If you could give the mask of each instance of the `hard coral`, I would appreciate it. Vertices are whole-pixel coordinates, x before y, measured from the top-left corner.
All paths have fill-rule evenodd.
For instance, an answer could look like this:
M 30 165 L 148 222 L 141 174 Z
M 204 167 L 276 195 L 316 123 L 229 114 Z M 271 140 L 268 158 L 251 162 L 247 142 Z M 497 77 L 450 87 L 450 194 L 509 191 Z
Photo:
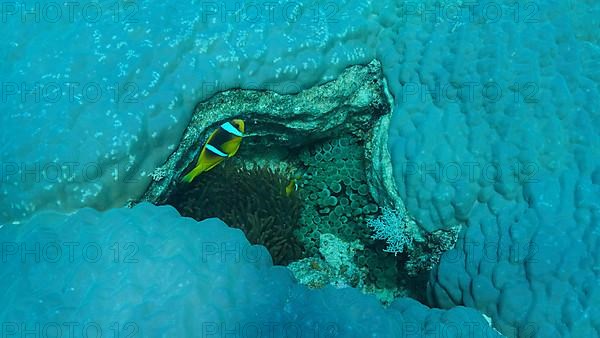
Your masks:
M 356 266 L 369 272 L 364 279 L 365 288 L 371 290 L 393 289 L 403 282 L 398 280 L 404 275 L 398 262 L 406 256 L 398 257 L 381 252 L 386 242 L 371 239 L 372 230 L 366 225 L 368 220 L 376 216 L 379 209 L 369 192 L 365 170 L 363 140 L 356 135 L 340 135 L 342 136 L 315 144 L 300 153 L 299 158 L 306 171 L 299 183 L 299 194 L 306 200 L 301 216 L 302 227 L 297 232 L 308 253 L 313 256 L 320 256 L 320 235 L 331 234 L 343 241 L 350 243 L 356 241 L 364 246 L 364 250 L 356 253 Z
M 347 135 L 336 139 L 329 140 L 313 146 L 300 154 L 300 159 L 306 168 L 306 172 L 300 183 L 300 193 L 306 202 L 301 218 L 305 227 L 301 232 L 301 237 L 310 252 L 314 254 L 318 252 L 316 245 L 319 241 L 320 234 L 331 233 L 346 241 L 352 241 L 356 239 L 369 240 L 369 231 L 365 224 L 367 217 L 379 210 L 369 194 L 364 171 L 363 150 L 357 138 Z
M 201 175 L 191 185 L 184 185 L 175 192 L 166 203 L 173 205 L 183 215 L 199 220 L 215 217 L 219 218 L 231 226 L 242 229 L 251 243 L 264 245 L 270 252 L 275 264 L 285 265 L 291 261 L 301 258 L 303 250 L 293 231 L 298 227 L 302 202 L 294 193 L 288 197 L 285 193 L 285 187 L 290 179 L 289 173 L 264 167 L 252 166 L 243 166 L 239 167 L 231 163 L 227 163 Z

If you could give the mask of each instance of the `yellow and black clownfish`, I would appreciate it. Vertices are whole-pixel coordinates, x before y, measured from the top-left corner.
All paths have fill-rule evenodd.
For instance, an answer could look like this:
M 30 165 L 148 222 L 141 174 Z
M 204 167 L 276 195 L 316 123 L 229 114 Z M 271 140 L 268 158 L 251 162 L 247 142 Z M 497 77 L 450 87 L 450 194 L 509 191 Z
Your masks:
M 208 138 L 201 151 L 195 168 L 183 177 L 182 181 L 189 183 L 198 175 L 213 168 L 227 158 L 234 156 L 238 150 L 244 135 L 244 121 L 240 119 L 234 119 L 220 125 Z
M 288 183 L 285 188 L 285 195 L 288 197 L 290 197 L 294 192 L 298 190 L 298 186 L 297 181 L 299 178 L 300 177 L 294 177 L 296 178 L 292 178 Z

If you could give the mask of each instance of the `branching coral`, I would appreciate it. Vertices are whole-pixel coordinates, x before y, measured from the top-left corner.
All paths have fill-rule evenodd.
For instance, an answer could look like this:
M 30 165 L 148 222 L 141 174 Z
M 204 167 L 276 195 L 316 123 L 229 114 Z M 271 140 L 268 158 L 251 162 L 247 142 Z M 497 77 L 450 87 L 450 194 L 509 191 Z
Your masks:
M 231 226 L 242 229 L 251 243 L 264 245 L 269 250 L 275 264 L 285 265 L 291 261 L 301 258 L 303 250 L 293 231 L 298 227 L 302 202 L 294 193 L 288 197 L 285 193 L 285 187 L 290 179 L 289 173 L 281 170 L 273 170 L 269 168 L 254 166 L 243 166 L 239 167 L 234 163 L 227 163 L 199 176 L 191 185 L 184 185 L 174 194 L 170 198 L 167 203 L 176 207 L 182 215 L 200 220 L 216 216 Z
M 409 217 L 405 214 L 396 210 L 392 210 L 386 207 L 382 207 L 382 216 L 370 220 L 366 223 L 369 227 L 373 228 L 374 232 L 372 238 L 386 240 L 388 246 L 384 251 L 393 253 L 395 254 L 404 252 L 405 247 L 412 246 L 412 239 L 406 225 L 407 223 L 405 220 Z

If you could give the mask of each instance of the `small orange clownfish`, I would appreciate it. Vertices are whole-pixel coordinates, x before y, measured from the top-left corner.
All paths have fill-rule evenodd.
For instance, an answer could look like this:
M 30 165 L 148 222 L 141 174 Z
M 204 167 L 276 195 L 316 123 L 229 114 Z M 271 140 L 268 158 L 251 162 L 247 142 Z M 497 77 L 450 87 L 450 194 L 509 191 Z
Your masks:
M 233 119 L 220 125 L 208 138 L 201 151 L 195 168 L 183 177 L 182 181 L 191 183 L 196 176 L 213 168 L 227 158 L 234 156 L 238 150 L 244 135 L 244 121 L 240 119 Z

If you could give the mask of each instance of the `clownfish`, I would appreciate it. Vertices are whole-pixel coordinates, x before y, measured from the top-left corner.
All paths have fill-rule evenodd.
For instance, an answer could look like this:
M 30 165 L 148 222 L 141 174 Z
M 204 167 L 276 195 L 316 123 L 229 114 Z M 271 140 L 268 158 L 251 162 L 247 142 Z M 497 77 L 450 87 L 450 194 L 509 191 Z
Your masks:
M 183 177 L 182 182 L 191 183 L 196 176 L 213 168 L 226 159 L 235 155 L 238 150 L 244 135 L 244 121 L 240 119 L 234 119 L 220 125 L 208 138 L 201 151 L 195 168 Z
M 296 183 L 295 179 L 291 179 L 288 184 L 285 188 L 285 195 L 289 197 L 290 195 L 291 197 L 292 193 L 296 191 L 298 187 L 297 183 Z
M 298 187 L 297 180 L 301 178 L 300 177 L 296 177 L 291 179 L 285 188 L 285 195 L 288 197 L 290 197 L 294 192 L 298 190 Z

